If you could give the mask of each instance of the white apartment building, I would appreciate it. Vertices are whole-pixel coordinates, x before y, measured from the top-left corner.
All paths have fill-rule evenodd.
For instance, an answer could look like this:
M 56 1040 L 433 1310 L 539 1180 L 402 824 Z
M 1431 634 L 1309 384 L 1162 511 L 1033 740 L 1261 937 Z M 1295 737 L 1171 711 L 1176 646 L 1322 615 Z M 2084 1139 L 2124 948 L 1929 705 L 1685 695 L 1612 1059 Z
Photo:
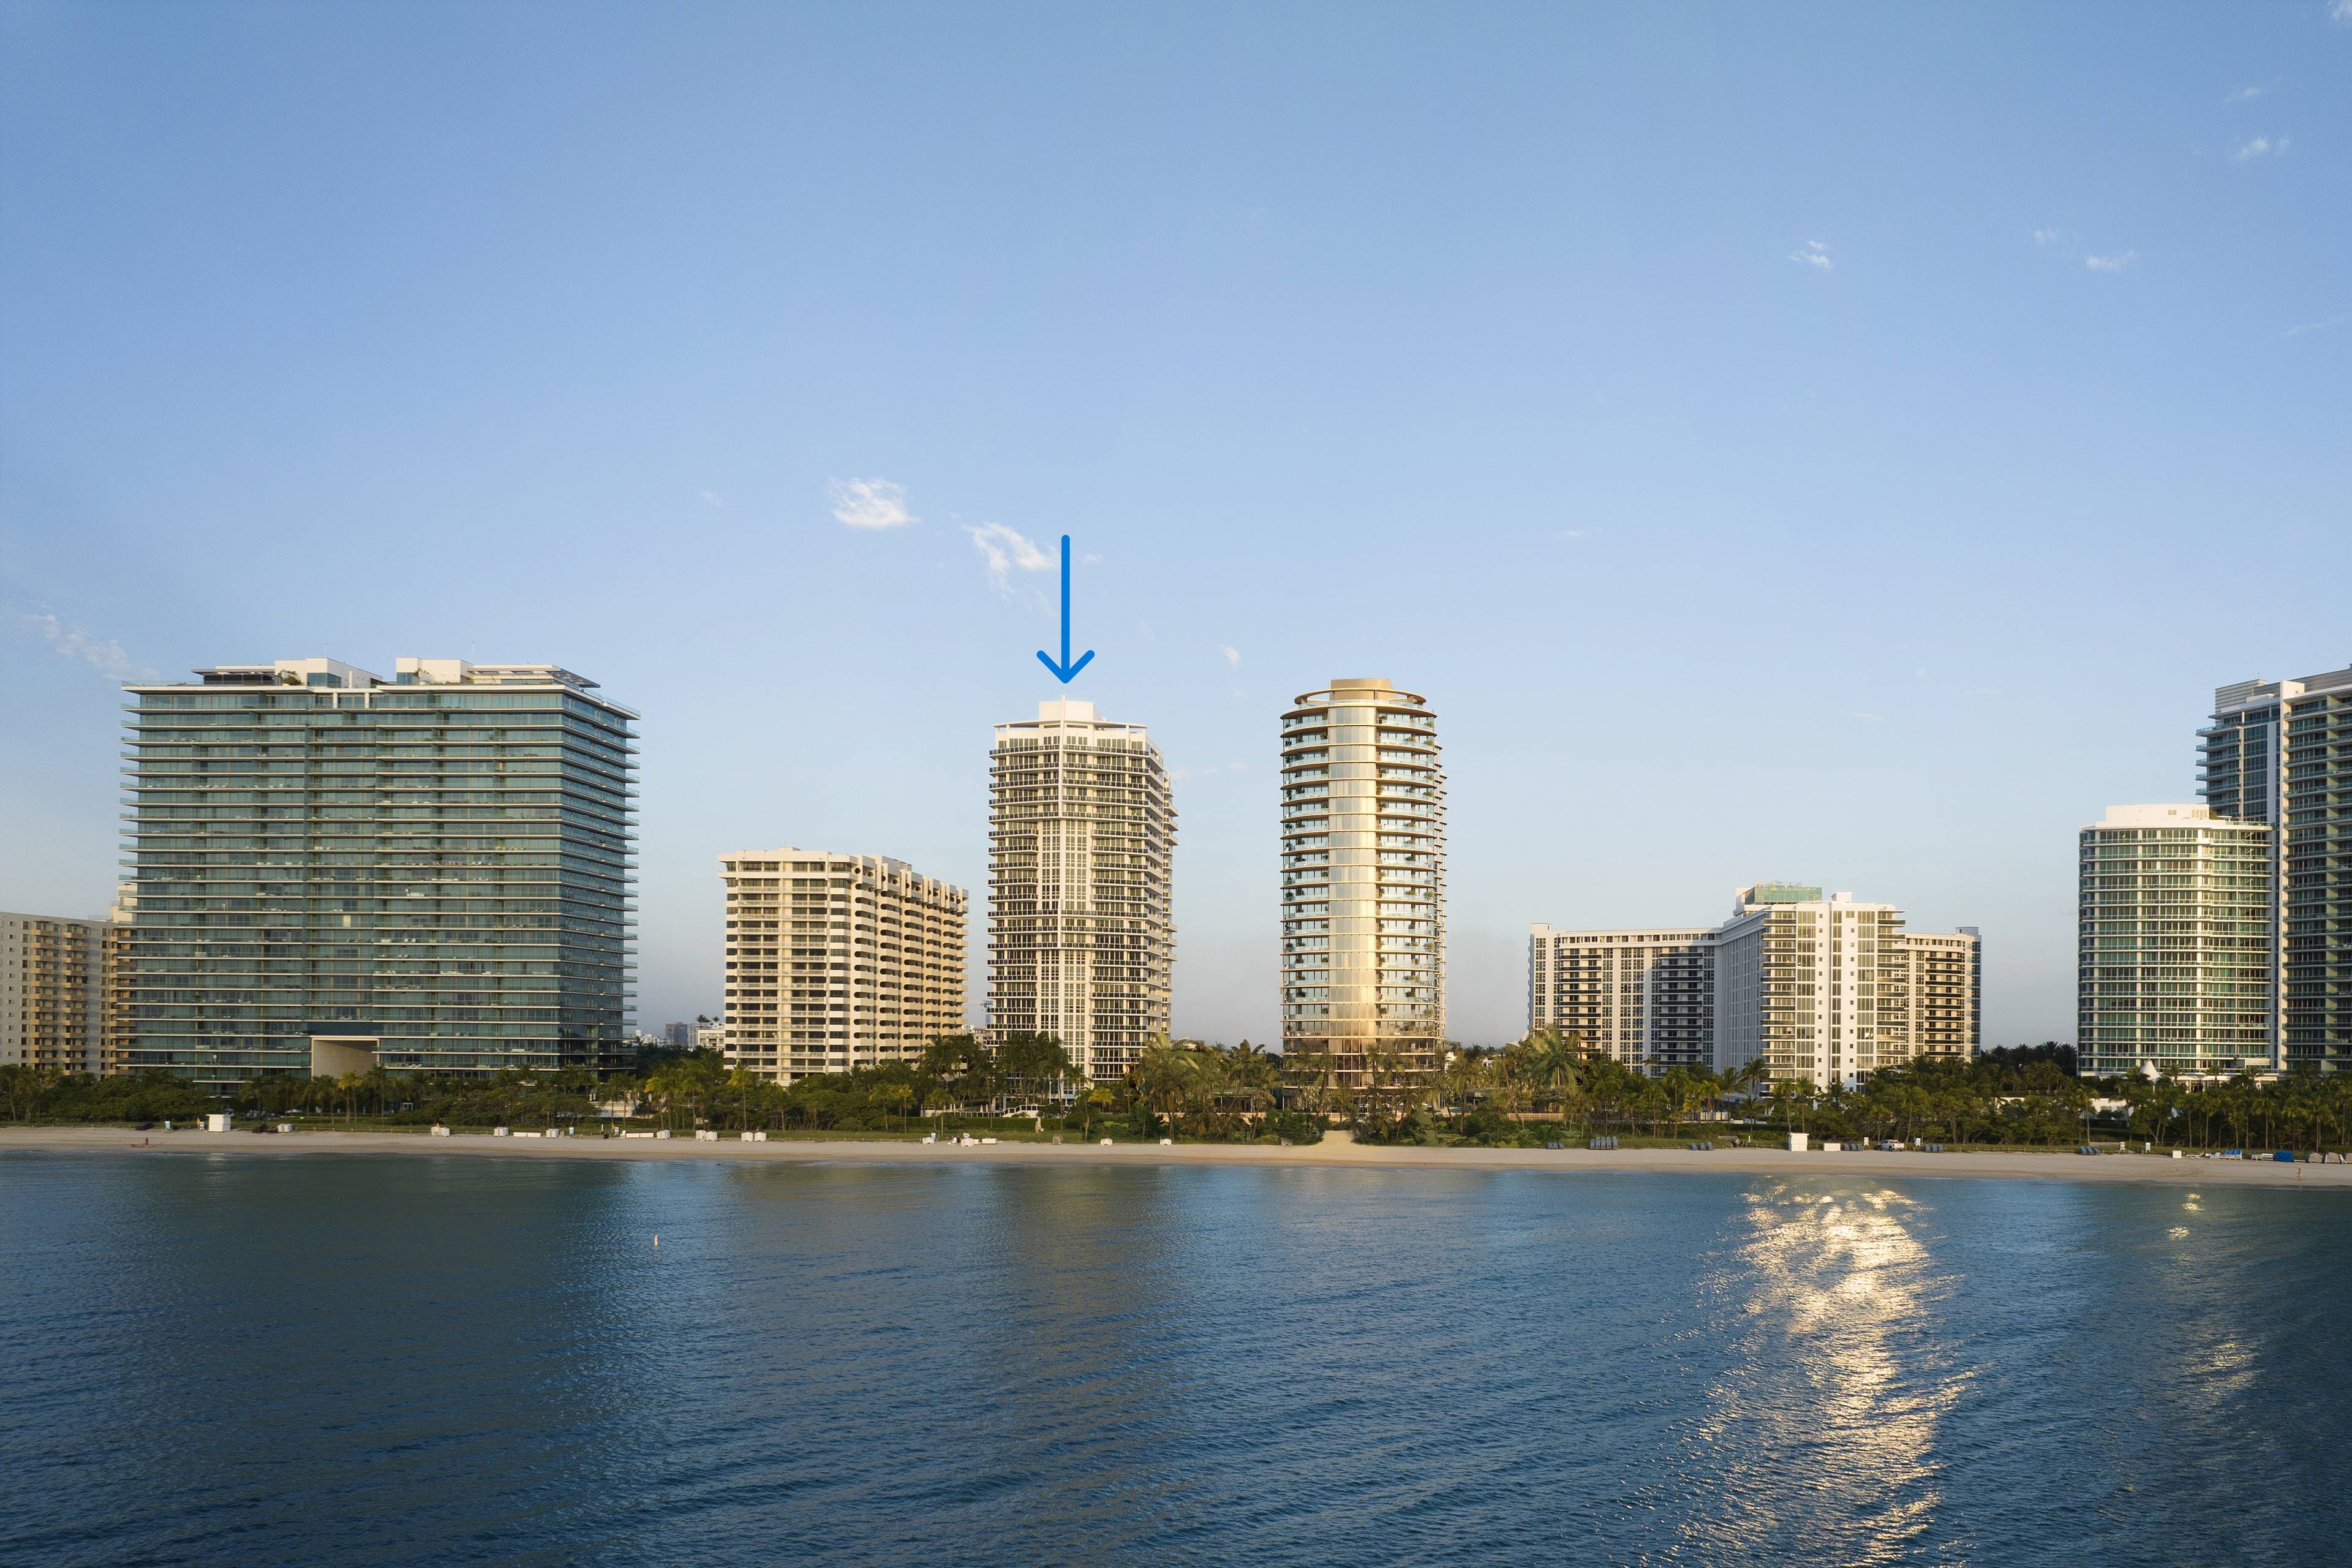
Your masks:
M 1382 1067 L 1407 1075 L 1433 1071 L 1444 1044 L 1445 782 L 1434 716 L 1425 699 L 1379 679 L 1343 679 L 1297 697 L 1282 719 L 1282 1018 L 1285 1061 L 1294 1082 L 1361 1088 Z
M 1701 928 L 1607 931 L 1566 931 L 1538 923 L 1530 931 L 1530 1030 L 1548 1027 L 1578 1035 L 1587 1048 L 1655 1075 L 1675 1065 L 1703 1068 L 1711 1066 L 1715 1012 L 1715 931 Z
M 1124 1078 L 1147 1043 L 1170 1032 L 1174 936 L 1171 873 L 1177 819 L 1165 763 L 1143 726 L 1103 720 L 1089 702 L 1058 700 L 1040 702 L 1036 720 L 997 725 L 992 750 L 988 1019 L 992 1033 L 1035 1032 L 1058 1038 L 1085 1082 L 1112 1082 Z
M 1980 1041 L 1981 938 L 1974 927 L 1940 934 L 1908 933 L 1901 910 L 1808 887 L 1763 882 L 1738 891 L 1731 918 L 1717 928 L 1566 931 L 1537 924 L 1530 935 L 1529 1026 L 1576 1033 L 1586 1047 L 1655 1076 L 1678 1064 L 1724 1072 L 1762 1059 L 1771 1079 L 1851 1086 L 1879 1068 L 1928 1057 L 1969 1058 Z
M 0 912 L 0 1065 L 18 1065 L 69 1073 L 99 1074 L 104 1065 L 104 952 L 109 927 L 107 921 Z
M 918 1058 L 933 1039 L 964 1031 L 968 892 L 889 858 L 781 848 L 722 856 L 726 905 L 725 984 L 719 1045 L 725 1063 L 778 1082 Z
M 1888 1026 L 1902 1011 L 1901 990 L 1907 985 L 1908 956 L 1901 952 L 1902 912 L 1889 905 L 1856 903 L 1843 892 L 1824 899 L 1819 889 L 1763 883 L 1741 891 L 1734 917 L 1717 931 L 1718 1026 L 1716 1057 L 1724 1068 L 1737 1068 L 1760 1057 L 1768 1065 L 1771 1080 L 1801 1079 L 1821 1087 L 1853 1085 L 1882 1065 L 1891 1065 L 1907 1058 L 1907 1023 L 1898 1031 Z
M 2102 822 L 2082 827 L 2079 839 L 2078 1060 L 2081 1072 L 2097 1077 L 2156 1071 L 2179 1078 L 2221 1078 L 2275 1066 L 2273 824 L 2217 816 L 2208 805 L 2111 805 Z

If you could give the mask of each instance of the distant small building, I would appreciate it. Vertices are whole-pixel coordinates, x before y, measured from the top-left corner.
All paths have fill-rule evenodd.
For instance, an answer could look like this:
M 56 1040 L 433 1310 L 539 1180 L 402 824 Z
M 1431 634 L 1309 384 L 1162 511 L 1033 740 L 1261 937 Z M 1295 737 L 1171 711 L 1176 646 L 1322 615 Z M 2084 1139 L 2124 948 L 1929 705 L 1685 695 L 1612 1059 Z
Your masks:
M 682 1051 L 693 1049 L 695 1045 L 695 1034 L 693 1026 L 683 1022 L 672 1022 L 666 1026 L 665 1034 L 667 1048 Z

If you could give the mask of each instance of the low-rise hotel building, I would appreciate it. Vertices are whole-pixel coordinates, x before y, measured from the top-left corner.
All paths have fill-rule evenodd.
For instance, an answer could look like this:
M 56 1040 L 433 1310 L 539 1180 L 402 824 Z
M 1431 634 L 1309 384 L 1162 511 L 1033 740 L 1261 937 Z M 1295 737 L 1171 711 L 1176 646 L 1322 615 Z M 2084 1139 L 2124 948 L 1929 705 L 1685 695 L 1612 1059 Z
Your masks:
M 723 1013 L 719 1042 L 725 1065 L 779 1082 L 919 1058 L 932 1040 L 964 1030 L 969 895 L 965 889 L 921 874 L 897 858 L 783 848 L 730 854 L 721 858 L 726 928 Z

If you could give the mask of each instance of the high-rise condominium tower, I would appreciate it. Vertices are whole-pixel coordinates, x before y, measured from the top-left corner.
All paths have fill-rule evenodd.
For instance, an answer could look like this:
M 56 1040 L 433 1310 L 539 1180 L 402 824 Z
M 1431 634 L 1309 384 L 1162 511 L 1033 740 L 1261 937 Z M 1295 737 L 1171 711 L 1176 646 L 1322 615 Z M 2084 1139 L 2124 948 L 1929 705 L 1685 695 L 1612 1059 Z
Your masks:
M 104 1016 L 103 959 L 109 929 L 106 921 L 0 912 L 0 1066 L 15 1065 L 69 1073 L 99 1074 L 102 1067 Z
M 121 1064 L 223 1083 L 268 1072 L 362 1071 L 371 1065 L 434 1071 L 618 1065 L 628 995 L 635 714 L 595 695 L 594 683 L 551 665 L 472 665 L 461 660 L 400 658 L 392 681 L 329 658 L 200 669 L 200 684 L 133 685 L 131 840 L 138 872 L 124 984 L 131 1016 Z
M 969 898 L 964 889 L 919 873 L 902 860 L 782 847 L 725 857 L 721 868 L 727 894 L 723 1061 L 779 1082 L 919 1058 L 931 1040 L 963 1030 Z
M 2273 1061 L 2272 826 L 2217 816 L 2207 805 L 2111 805 L 2103 821 L 2080 830 L 2077 1063 L 2082 1073 L 2104 1077 L 2151 1070 L 2176 1077 L 2227 1077 Z
M 2272 983 L 2270 1066 L 2279 1069 L 2307 1063 L 2329 1071 L 2352 1070 L 2352 667 L 2296 680 L 2241 682 L 2217 689 L 2211 723 L 2200 731 L 2200 795 L 2216 817 L 2269 825 L 2273 828 L 2267 873 Z
M 1100 720 L 1090 702 L 1054 700 L 1040 703 L 1037 720 L 997 726 L 992 754 L 988 1023 L 992 1032 L 1036 1032 L 1058 1037 L 1086 1081 L 1114 1081 L 1124 1077 L 1148 1040 L 1169 1033 L 1174 937 L 1171 874 L 1176 820 L 1165 763 L 1141 726 Z
M 1376 679 L 1346 679 L 1299 696 L 1282 720 L 1282 814 L 1283 1025 L 1286 1068 L 1294 1083 L 1354 1088 L 1382 1076 L 1427 1072 L 1436 1067 L 1444 1039 L 1444 781 L 1434 717 L 1424 699 Z

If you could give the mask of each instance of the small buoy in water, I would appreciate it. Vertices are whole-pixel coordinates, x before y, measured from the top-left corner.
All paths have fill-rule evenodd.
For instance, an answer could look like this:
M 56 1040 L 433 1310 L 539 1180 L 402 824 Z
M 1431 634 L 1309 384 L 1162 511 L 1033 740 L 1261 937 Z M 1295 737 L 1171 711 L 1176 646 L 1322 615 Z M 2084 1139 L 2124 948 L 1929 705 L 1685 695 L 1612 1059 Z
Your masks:
M 653 1244 L 655 1248 L 657 1249 L 659 1246 L 659 1238 L 657 1234 L 653 1237 Z

